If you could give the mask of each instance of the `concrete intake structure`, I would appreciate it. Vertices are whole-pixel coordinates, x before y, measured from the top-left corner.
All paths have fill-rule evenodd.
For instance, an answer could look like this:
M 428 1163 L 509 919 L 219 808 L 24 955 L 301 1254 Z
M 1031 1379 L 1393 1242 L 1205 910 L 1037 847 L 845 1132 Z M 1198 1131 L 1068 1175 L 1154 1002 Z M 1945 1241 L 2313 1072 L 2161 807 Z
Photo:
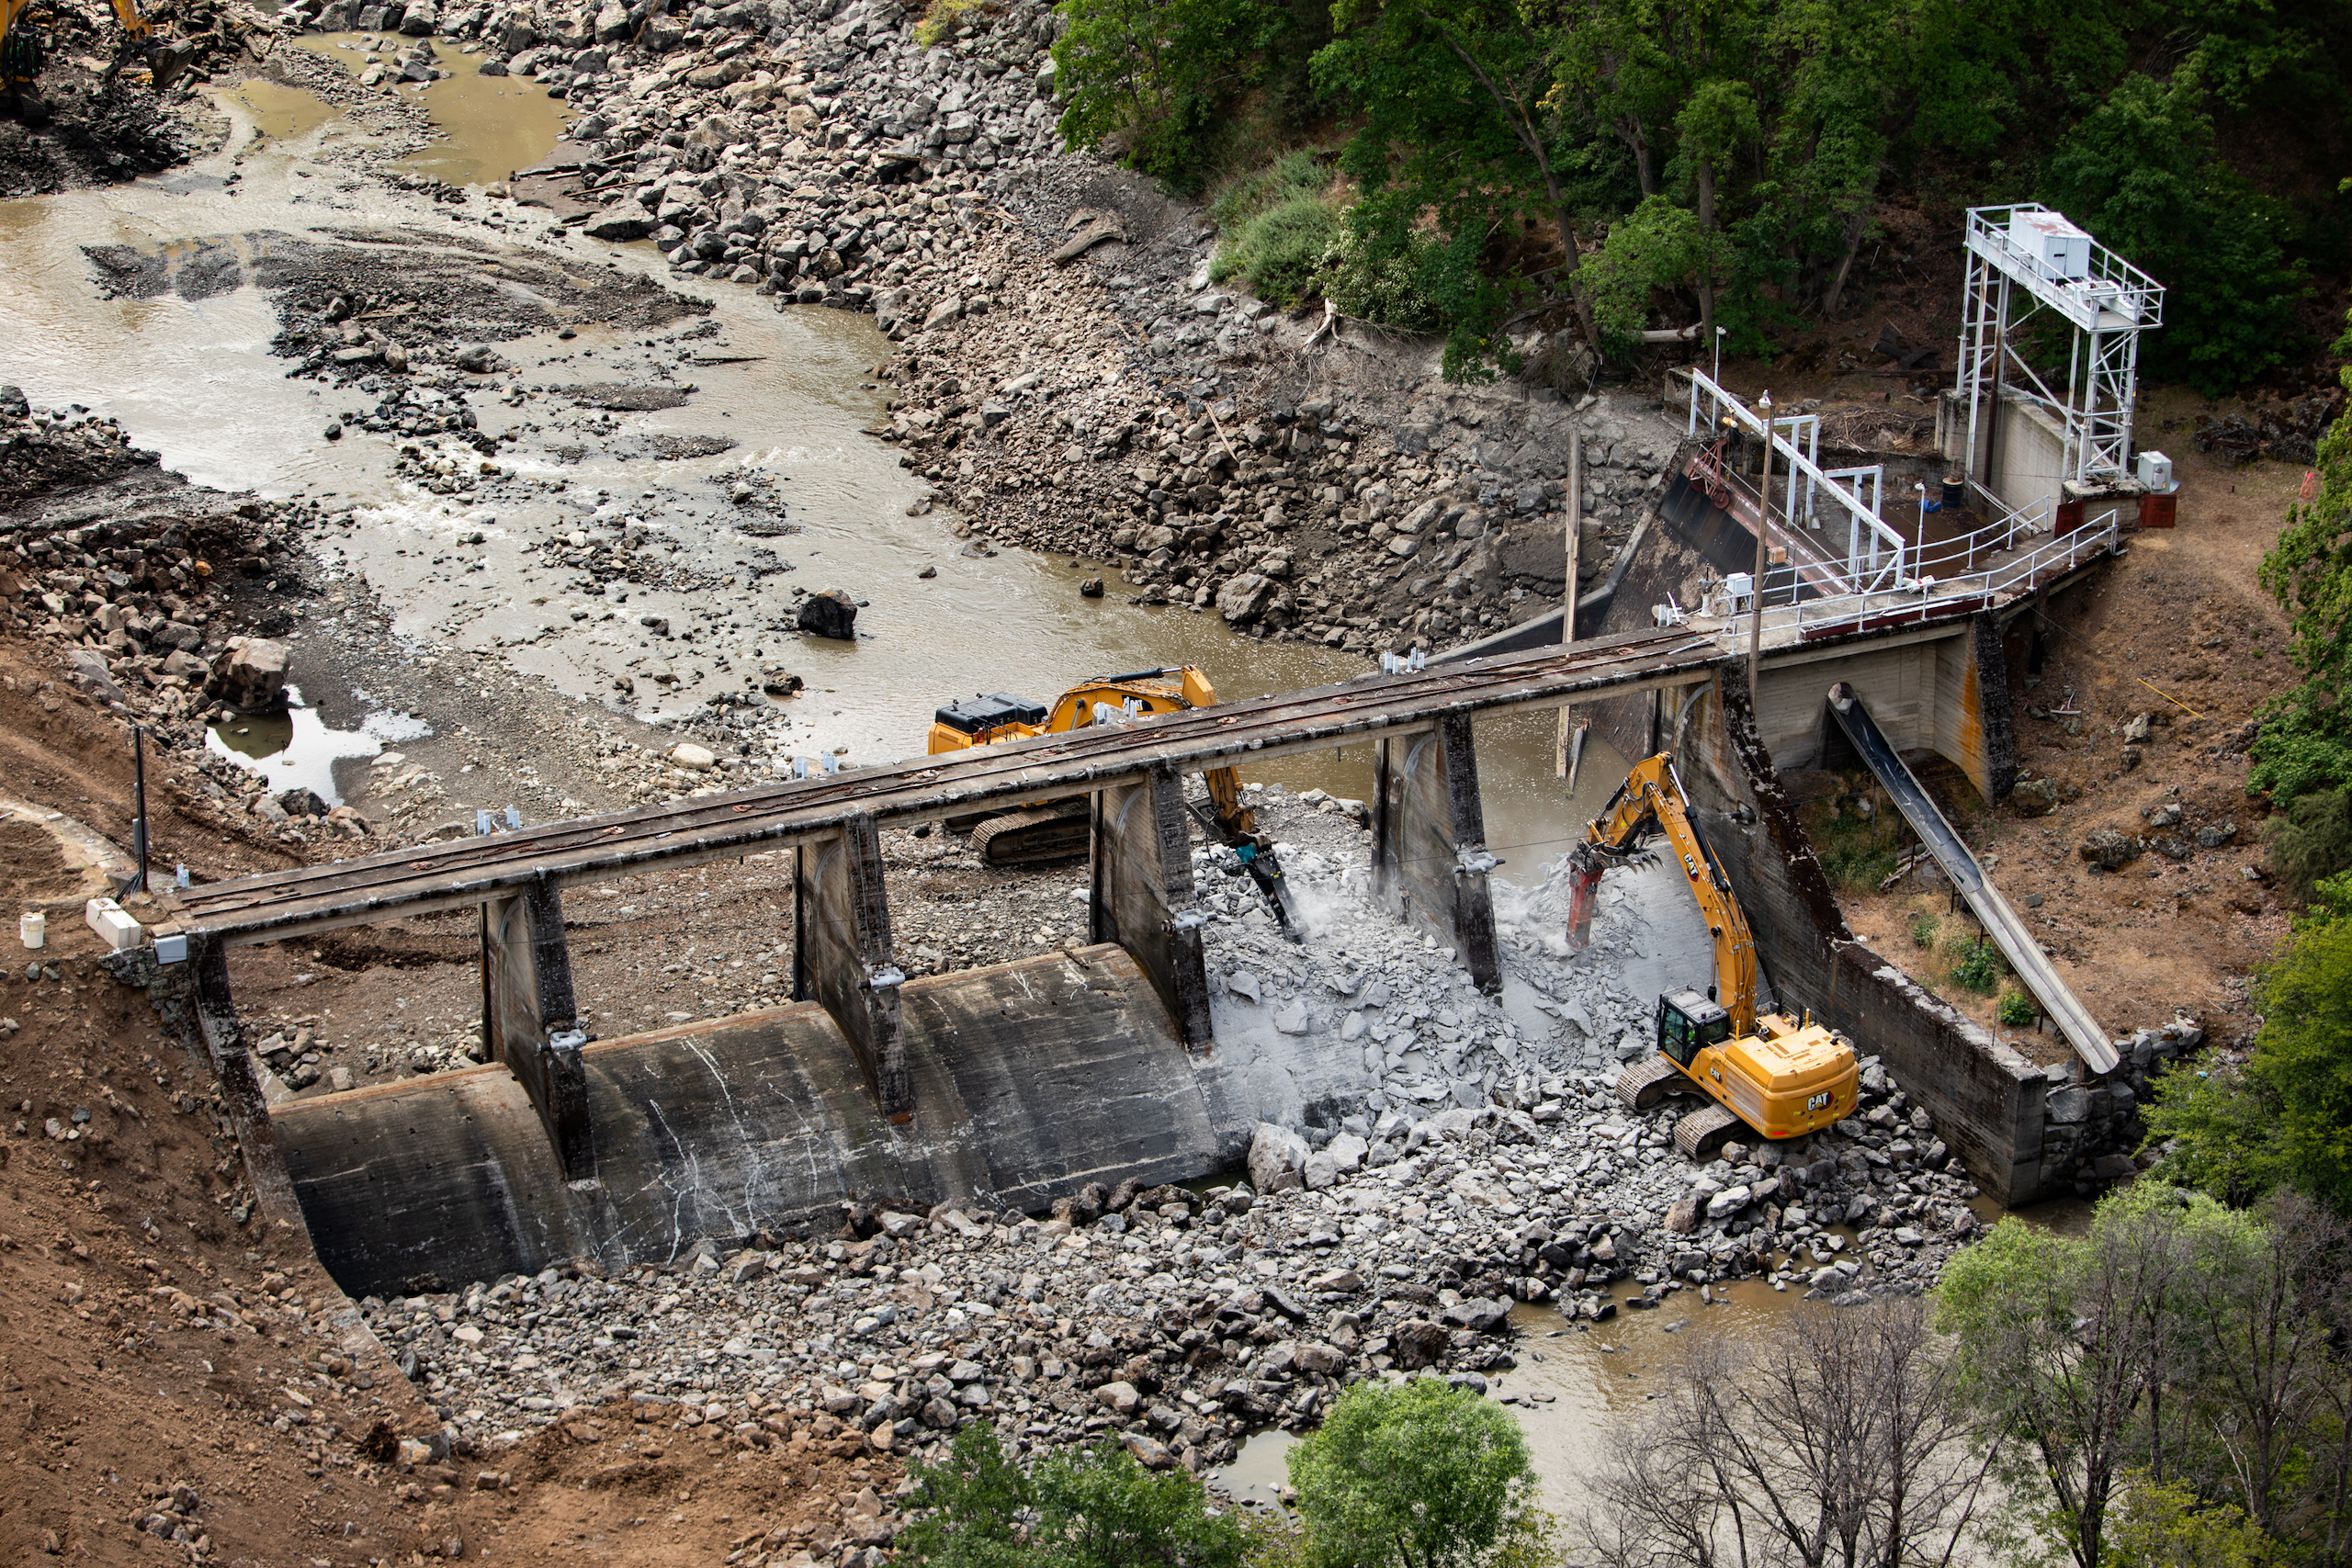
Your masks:
M 1094 1180 L 1185 1181 L 1216 1169 L 1221 1155 L 1193 1066 L 1148 977 L 1119 947 L 1098 945 L 1004 965 L 910 981 L 897 990 L 913 1111 L 902 1121 L 884 1114 L 852 1049 L 823 1007 L 802 1003 L 586 1045 L 578 1057 L 596 1154 L 594 1178 L 570 1178 L 519 1079 L 497 1065 L 278 1105 L 272 1118 L 285 1169 L 323 1264 L 352 1295 L 413 1293 L 582 1258 L 608 1269 L 674 1259 L 702 1235 L 734 1239 L 830 1215 L 843 1202 L 888 1196 L 923 1203 L 976 1195 L 1037 1211 Z

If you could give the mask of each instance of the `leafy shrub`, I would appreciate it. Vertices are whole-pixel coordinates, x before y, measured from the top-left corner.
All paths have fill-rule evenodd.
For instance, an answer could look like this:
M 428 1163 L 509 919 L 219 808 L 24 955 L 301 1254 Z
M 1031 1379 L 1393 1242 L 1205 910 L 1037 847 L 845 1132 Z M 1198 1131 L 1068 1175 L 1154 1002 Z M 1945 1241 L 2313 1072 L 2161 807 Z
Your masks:
M 1293 306 L 1316 292 L 1325 254 L 1340 232 L 1340 218 L 1320 196 L 1304 195 L 1290 197 L 1249 220 L 1219 253 L 1211 267 L 1212 279 L 1221 282 L 1238 274 L 1259 297 L 1281 305 Z
M 1317 1568 L 1360 1568 L 1399 1563 L 1419 1568 L 1466 1568 L 1513 1542 L 1532 1513 L 1533 1472 L 1523 1435 L 1507 1412 L 1475 1393 L 1429 1377 L 1396 1385 L 1373 1381 L 1351 1385 L 1334 1405 L 1323 1427 L 1291 1450 L 1287 1468 L 1306 1531 L 1306 1561 Z
M 2272 818 L 2267 829 L 2268 857 L 2273 868 L 2297 895 L 2309 899 L 2320 883 L 2352 867 L 2352 790 L 2339 788 L 2303 795 L 2294 800 L 2286 813 Z
M 956 30 L 958 21 L 963 16 L 980 8 L 985 0 L 931 0 L 924 16 L 915 28 L 914 39 L 924 49 L 935 47 L 948 39 Z
M 1997 987 L 2007 971 L 2007 966 L 1997 949 L 1989 940 L 1979 938 L 1966 946 L 1951 972 L 1954 981 L 1968 990 L 1982 995 L 1989 995 Z
M 1931 913 L 1923 912 L 1915 916 L 1910 928 L 1910 935 L 1915 946 L 1922 950 L 1931 950 L 1935 943 L 1939 927 L 1938 918 Z
M 2330 905 L 2299 925 L 2273 962 L 2260 969 L 2254 997 L 2263 1022 L 2253 1055 L 2240 1066 L 2210 1053 L 2192 1071 L 2177 1069 L 2155 1079 L 2148 1145 L 2167 1150 L 2158 1171 L 2165 1180 L 2196 1186 L 2233 1205 L 2254 1201 L 2281 1185 L 2309 1193 L 2340 1213 L 2352 1213 L 2352 1163 L 2345 1159 L 2346 1106 L 2352 1106 L 2352 920 L 2329 915 Z M 2347 891 L 2341 883 L 2330 885 L 2330 897 Z
M 1843 892 L 1874 893 L 1883 880 L 1893 874 L 1898 863 L 1898 851 L 1890 835 L 1883 844 L 1872 822 L 1839 811 L 1818 819 L 1811 830 L 1823 868 L 1835 887 Z
M 2039 1005 L 2023 991 L 2011 990 L 2005 993 L 1996 1007 L 1996 1021 L 2005 1027 L 2021 1028 L 2032 1025 L 2040 1017 Z
M 1589 296 L 1595 326 L 1605 353 L 1619 356 L 1639 348 L 1654 293 L 1681 289 L 1695 281 L 1710 253 L 1695 215 L 1662 196 L 1646 197 L 1634 212 L 1611 227 L 1600 249 L 1587 255 L 1578 265 L 1574 283 Z
M 1442 265 L 1442 247 L 1433 238 L 1414 236 L 1401 248 L 1374 246 L 1351 228 L 1336 238 L 1322 259 L 1321 291 L 1346 316 L 1409 330 L 1429 330 L 1442 323 L 1442 311 L 1425 279 L 1431 267 Z
M 944 1461 L 914 1466 L 920 1517 L 899 1536 L 898 1561 L 937 1568 L 1011 1568 L 1046 1562 L 1059 1568 L 1127 1568 L 1140 1564 L 1169 1564 L 1190 1568 L 1242 1568 L 1251 1545 L 1251 1532 L 1229 1514 L 1210 1512 L 1203 1486 L 1187 1474 L 1146 1472 L 1124 1449 L 1106 1444 L 1089 1449 L 1056 1450 L 1025 1474 L 1003 1453 L 992 1427 L 978 1422 L 959 1431 Z
M 1312 150 L 1301 149 L 1282 153 L 1274 162 L 1249 171 L 1225 182 L 1213 195 L 1206 209 L 1210 219 L 1222 233 L 1232 234 L 1264 211 L 1297 197 L 1320 194 L 1329 183 L 1329 176 Z

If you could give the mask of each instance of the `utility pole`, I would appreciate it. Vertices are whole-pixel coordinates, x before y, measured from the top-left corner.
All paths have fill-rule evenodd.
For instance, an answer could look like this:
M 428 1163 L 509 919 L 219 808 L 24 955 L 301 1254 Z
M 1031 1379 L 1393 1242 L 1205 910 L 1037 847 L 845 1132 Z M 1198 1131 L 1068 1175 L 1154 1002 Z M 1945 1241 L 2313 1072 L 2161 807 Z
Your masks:
M 1574 639 L 1578 584 L 1581 514 L 1581 431 L 1570 430 L 1566 489 L 1565 581 L 1560 640 L 1564 651 Z M 1555 754 L 1555 776 L 1564 780 L 1569 776 L 1572 725 L 1572 708 L 1565 704 L 1558 712 Z
M 1752 609 L 1748 666 L 1748 681 L 1752 716 L 1760 726 L 1760 651 L 1764 603 L 1764 580 L 1769 558 L 1767 539 L 1770 505 L 1770 479 L 1772 450 L 1772 401 L 1768 389 L 1760 396 L 1757 406 L 1762 421 L 1764 436 L 1762 477 L 1760 485 L 1757 535 L 1751 591 Z

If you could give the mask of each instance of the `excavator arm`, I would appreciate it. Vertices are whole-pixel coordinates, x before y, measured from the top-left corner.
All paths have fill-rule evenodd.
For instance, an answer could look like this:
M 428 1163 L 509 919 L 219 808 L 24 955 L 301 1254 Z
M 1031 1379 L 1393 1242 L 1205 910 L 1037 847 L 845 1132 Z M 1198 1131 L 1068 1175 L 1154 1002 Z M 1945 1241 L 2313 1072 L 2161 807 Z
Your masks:
M 1729 881 L 1690 815 L 1690 804 L 1668 755 L 1660 754 L 1637 763 L 1571 854 L 1570 941 L 1578 949 L 1589 944 L 1594 894 L 1602 870 L 1633 855 L 1645 837 L 1657 832 L 1667 839 L 1708 924 L 1713 946 L 1718 1000 L 1730 1016 L 1733 1031 L 1741 1036 L 1755 1032 L 1759 986 L 1754 941 Z
M 1067 731 L 1097 723 L 1097 715 L 1162 714 L 1216 705 L 1217 694 L 1204 673 L 1194 666 L 1161 668 L 1091 680 L 1069 690 L 1056 702 L 1044 728 L 1048 732 Z M 1217 828 L 1230 844 L 1255 832 L 1254 814 L 1242 802 L 1242 792 L 1232 768 L 1208 770 L 1204 774 Z
M 126 40 L 134 46 L 145 43 L 150 39 L 152 31 L 150 24 L 134 0 L 111 0 L 112 6 Z

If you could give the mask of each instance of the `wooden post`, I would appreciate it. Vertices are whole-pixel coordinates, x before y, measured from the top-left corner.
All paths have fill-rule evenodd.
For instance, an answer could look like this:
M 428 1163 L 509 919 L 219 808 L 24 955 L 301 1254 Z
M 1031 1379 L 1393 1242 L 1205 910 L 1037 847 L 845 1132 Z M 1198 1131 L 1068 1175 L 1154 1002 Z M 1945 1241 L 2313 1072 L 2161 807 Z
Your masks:
M 1564 649 L 1575 640 L 1575 623 L 1577 604 L 1581 521 L 1581 432 L 1570 430 L 1566 521 L 1566 566 L 1560 641 Z M 1558 712 L 1555 754 L 1555 776 L 1565 780 L 1571 774 L 1572 706 L 1564 704 Z

